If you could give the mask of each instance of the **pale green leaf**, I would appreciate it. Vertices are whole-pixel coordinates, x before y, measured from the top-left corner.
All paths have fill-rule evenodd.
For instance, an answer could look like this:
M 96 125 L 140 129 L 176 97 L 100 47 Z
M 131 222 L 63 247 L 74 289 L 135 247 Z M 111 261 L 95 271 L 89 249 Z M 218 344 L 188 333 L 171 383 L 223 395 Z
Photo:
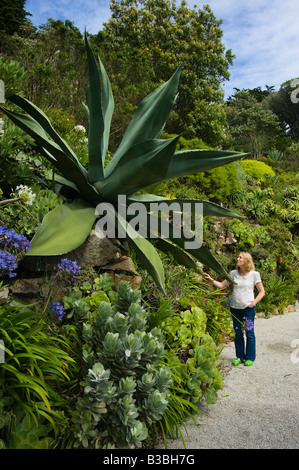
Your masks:
M 77 200 L 72 203 L 60 205 L 47 214 L 44 218 L 40 228 L 32 240 L 31 249 L 28 253 L 29 256 L 38 256 L 61 255 L 71 251 L 81 245 L 86 239 L 90 233 L 96 218 L 95 211 L 95 207 L 82 200 Z

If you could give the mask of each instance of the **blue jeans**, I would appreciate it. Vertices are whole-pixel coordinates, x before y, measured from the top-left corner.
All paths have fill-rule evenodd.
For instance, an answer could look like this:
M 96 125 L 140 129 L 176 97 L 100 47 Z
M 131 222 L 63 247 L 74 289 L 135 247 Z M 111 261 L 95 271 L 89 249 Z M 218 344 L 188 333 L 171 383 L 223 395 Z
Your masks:
M 237 309 L 230 307 L 235 332 L 235 336 L 234 340 L 236 352 L 236 357 L 242 360 L 249 360 L 254 361 L 256 356 L 256 345 L 254 329 L 255 307 L 247 307 L 244 309 Z M 245 345 L 244 336 L 244 332 L 246 336 L 246 347 Z

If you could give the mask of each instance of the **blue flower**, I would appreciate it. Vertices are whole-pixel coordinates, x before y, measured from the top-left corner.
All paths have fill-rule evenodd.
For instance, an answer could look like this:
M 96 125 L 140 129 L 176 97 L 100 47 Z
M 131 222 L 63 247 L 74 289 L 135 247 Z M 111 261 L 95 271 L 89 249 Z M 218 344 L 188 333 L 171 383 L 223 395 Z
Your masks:
M 53 302 L 49 308 L 53 313 L 55 313 L 59 320 L 61 320 L 65 314 L 66 313 L 63 306 L 58 302 Z
M 244 317 L 244 320 L 242 324 L 242 329 L 243 333 L 245 331 L 249 331 L 253 329 L 254 327 L 254 323 L 253 321 L 248 319 L 249 318 Z
M 16 273 L 11 272 L 13 271 L 17 268 L 17 264 L 14 255 L 10 253 L 5 251 L 1 251 L 0 254 L 0 277 L 5 277 L 3 276 L 7 275 L 11 278 L 16 276 Z
M 13 251 L 20 251 L 24 253 L 25 251 L 30 250 L 31 246 L 31 244 L 27 238 L 23 235 L 21 234 L 17 234 L 14 230 L 10 230 L 4 225 L 5 226 L 0 226 L 0 244 L 5 245 L 3 246 L 7 249 L 8 248 Z
M 72 261 L 65 258 L 61 260 L 61 261 L 57 266 L 56 268 L 55 268 L 57 272 L 56 277 L 57 280 L 61 281 L 66 284 L 73 284 L 74 281 L 79 278 L 79 276 L 81 272 L 81 268 L 77 263 L 76 261 Z

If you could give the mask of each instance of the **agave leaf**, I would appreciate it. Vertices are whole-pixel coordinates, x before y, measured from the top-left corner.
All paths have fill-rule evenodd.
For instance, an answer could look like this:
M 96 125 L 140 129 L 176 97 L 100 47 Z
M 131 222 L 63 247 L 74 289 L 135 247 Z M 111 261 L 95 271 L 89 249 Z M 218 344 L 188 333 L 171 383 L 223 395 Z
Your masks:
M 155 247 L 164 253 L 170 253 L 179 264 L 197 271 L 198 267 L 192 256 L 188 253 L 179 247 L 171 241 L 165 238 L 158 237 L 157 241 L 155 243 Z
M 91 183 L 102 180 L 104 176 L 104 164 L 106 155 L 108 148 L 110 128 L 111 121 L 114 109 L 114 101 L 110 82 L 103 65 L 99 58 L 100 74 L 99 72 L 95 57 L 85 34 L 85 41 L 88 59 L 89 79 L 86 95 L 87 95 L 88 109 L 87 114 L 89 118 L 88 127 L 89 166 L 88 176 Z
M 104 175 L 102 160 L 102 142 L 104 131 L 104 120 L 102 108 L 102 103 L 101 82 L 95 58 L 92 50 L 87 39 L 86 32 L 85 35 L 85 42 L 88 60 L 89 81 L 87 87 L 86 94 L 89 112 L 88 133 L 89 168 L 88 173 L 90 183 L 91 182 L 102 180 Z
M 151 203 L 163 203 L 165 202 L 170 204 L 176 201 L 181 206 L 182 212 L 184 208 L 183 205 L 189 203 L 192 214 L 194 211 L 195 205 L 199 203 L 203 205 L 203 215 L 206 216 L 227 217 L 236 218 L 243 218 L 244 216 L 240 215 L 229 209 L 224 208 L 215 203 L 209 201 L 193 199 L 171 199 L 164 197 L 159 196 L 152 194 L 144 194 L 140 195 L 136 195 L 128 197 L 128 202 L 141 202 L 147 207 L 147 211 L 151 209 Z
M 106 177 L 104 181 L 95 184 L 95 186 L 101 194 L 103 198 L 110 200 L 116 199 L 118 194 L 123 194 L 130 195 L 149 185 L 159 182 L 166 174 L 177 144 L 178 137 L 165 140 L 160 140 L 156 139 L 148 141 L 144 141 L 136 144 L 128 150 L 110 175 Z
M 181 67 L 179 67 L 170 79 L 156 89 L 149 95 L 142 100 L 134 116 L 129 125 L 119 146 L 112 159 L 106 167 L 105 172 L 107 176 L 113 171 L 118 164 L 120 159 L 136 144 L 142 141 L 156 139 L 160 137 L 170 112 L 176 99 Z
M 127 240 L 131 248 L 135 251 L 142 263 L 161 291 L 165 294 L 165 289 L 164 270 L 162 261 L 158 253 L 151 242 L 139 235 L 127 221 L 120 216 L 120 214 L 116 213 L 116 217 L 120 225 L 126 230 Z
M 64 152 L 72 159 L 77 162 L 78 166 L 81 166 L 76 155 L 65 141 L 57 134 L 49 120 L 45 114 L 36 106 L 28 100 L 18 95 L 13 95 L 8 99 L 11 101 L 22 109 L 30 115 L 34 119 L 39 123 L 44 130 L 53 140 L 61 149 Z
M 184 227 L 180 232 L 180 236 L 176 233 L 174 235 L 174 227 L 171 221 L 168 225 L 168 233 L 166 238 L 160 236 L 161 232 L 161 220 L 157 217 L 158 225 L 158 231 L 154 231 L 150 225 L 150 217 L 148 214 L 148 219 L 147 228 L 139 227 L 139 230 L 147 231 L 147 238 L 151 238 L 158 239 L 157 246 L 161 251 L 165 252 L 170 251 L 171 245 L 167 244 L 168 240 L 179 249 L 184 250 L 197 260 L 214 270 L 218 274 L 231 281 L 227 273 L 223 267 L 206 247 L 202 245 L 202 246 L 195 248 L 187 248 L 184 243 L 192 241 L 193 234 Z M 173 254 L 175 250 L 173 247 Z
M 171 179 L 177 177 L 189 175 L 201 172 L 227 164 L 240 159 L 247 155 L 246 153 L 241 153 L 232 151 L 210 150 L 198 149 L 200 150 L 192 150 L 180 151 L 175 153 L 168 170 L 165 180 Z
M 37 256 L 60 255 L 71 251 L 81 245 L 89 235 L 96 218 L 95 210 L 94 206 L 82 200 L 79 199 L 69 204 L 64 204 L 57 207 L 47 214 L 44 218 L 40 228 L 33 238 L 31 244 L 31 249 L 28 253 L 28 256 Z
M 105 159 L 108 150 L 110 133 L 111 122 L 114 110 L 114 101 L 111 84 L 104 67 L 99 56 L 98 58 L 102 83 L 102 101 L 104 120 L 104 133 L 103 137 L 102 158 L 103 167 L 104 167 Z
M 226 279 L 230 281 L 231 280 L 223 266 L 221 265 L 208 248 L 203 245 L 198 248 L 188 249 L 190 248 L 185 248 L 185 242 L 191 241 L 189 237 L 188 239 L 185 235 L 186 232 L 182 233 L 181 238 L 175 237 L 174 239 L 172 231 L 173 227 L 170 223 L 170 232 L 169 239 L 174 243 L 192 255 L 192 256 L 203 264 L 214 270 L 216 273 L 222 276 Z
M 50 171 L 47 172 L 48 178 L 50 180 L 52 179 L 53 181 L 58 183 L 64 186 L 68 186 L 68 187 L 73 189 L 79 193 L 79 191 L 75 184 L 62 176 L 58 174 L 54 173 L 54 174 Z
M 88 183 L 86 171 L 82 165 L 67 155 L 60 147 L 57 143 L 49 139 L 43 127 L 31 116 L 11 111 L 1 106 L 0 108 L 11 120 L 34 139 L 38 146 L 38 149 L 42 155 L 52 163 L 64 176 L 75 184 L 85 198 L 92 201 L 97 202 L 101 199 L 96 189 Z

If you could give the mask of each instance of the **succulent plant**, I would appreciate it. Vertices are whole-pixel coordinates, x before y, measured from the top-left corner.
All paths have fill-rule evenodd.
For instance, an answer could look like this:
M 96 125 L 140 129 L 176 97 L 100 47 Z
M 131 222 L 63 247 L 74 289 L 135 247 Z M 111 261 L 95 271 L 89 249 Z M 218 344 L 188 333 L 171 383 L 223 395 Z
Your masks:
M 135 251 L 141 262 L 160 288 L 164 290 L 164 277 L 163 264 L 156 248 L 165 252 L 170 252 L 182 264 L 197 269 L 197 260 L 206 265 L 227 278 L 225 270 L 204 245 L 195 248 L 185 249 L 186 234 L 182 232 L 179 237 L 175 236 L 171 222 L 168 237 L 164 238 L 160 229 L 155 235 L 155 246 L 149 239 L 151 234 L 148 230 L 144 237 L 130 223 L 132 217 L 121 213 L 117 205 L 119 195 L 123 195 L 127 206 L 134 203 L 142 203 L 149 211 L 151 203 L 177 203 L 182 212 L 184 203 L 189 203 L 193 214 L 197 203 L 202 203 L 203 215 L 238 217 L 234 212 L 207 201 L 168 199 L 144 193 L 145 189 L 154 184 L 185 175 L 193 174 L 223 165 L 242 158 L 244 154 L 230 151 L 210 150 L 200 150 L 176 151 L 177 138 L 161 139 L 163 128 L 176 99 L 181 68 L 180 66 L 170 79 L 157 88 L 141 102 L 127 129 L 119 146 L 109 163 L 106 162 L 111 121 L 114 109 L 114 101 L 110 82 L 101 60 L 97 61 L 85 33 L 89 73 L 89 79 L 86 95 L 88 104 L 84 106 L 88 119 L 88 142 L 89 166 L 87 171 L 70 147 L 56 132 L 44 112 L 26 99 L 15 94 L 9 97 L 10 101 L 21 108 L 27 115 L 0 106 L 1 110 L 16 124 L 34 139 L 38 150 L 60 173 L 53 174 L 53 180 L 74 190 L 74 200 L 55 208 L 45 216 L 40 228 L 32 240 L 32 246 L 29 256 L 61 255 L 71 251 L 81 245 L 86 239 L 100 214 L 95 207 L 105 202 L 107 210 L 115 221 L 118 228 L 117 236 L 124 234 L 131 248 Z M 144 194 L 138 194 L 142 189 Z
M 84 363 L 81 368 L 87 373 L 84 379 L 85 386 L 83 394 L 78 400 L 73 416 L 73 429 L 76 440 L 75 447 L 93 448 L 105 448 L 109 447 L 125 448 L 133 446 L 141 447 L 142 441 L 148 437 L 148 426 L 160 420 L 169 402 L 169 388 L 173 379 L 168 366 L 159 364 L 164 353 L 164 337 L 161 330 L 157 328 L 150 329 L 147 323 L 149 316 L 142 301 L 140 291 L 134 291 L 128 281 L 121 281 L 117 295 L 113 302 L 102 301 L 97 307 L 94 305 L 83 326 L 83 351 Z

